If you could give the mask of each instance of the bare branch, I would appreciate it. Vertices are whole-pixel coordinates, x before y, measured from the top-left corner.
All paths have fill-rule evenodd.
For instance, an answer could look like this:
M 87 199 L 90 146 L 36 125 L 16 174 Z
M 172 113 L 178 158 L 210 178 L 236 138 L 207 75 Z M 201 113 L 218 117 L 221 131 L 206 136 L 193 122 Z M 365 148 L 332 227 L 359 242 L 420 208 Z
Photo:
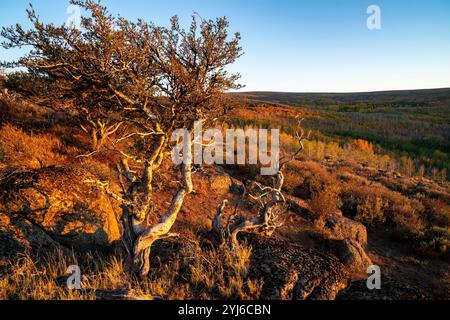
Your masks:
M 84 182 L 90 184 L 94 184 L 101 188 L 110 196 L 114 199 L 121 202 L 127 202 L 119 195 L 118 195 L 110 190 L 109 183 L 100 181 L 101 180 L 86 179 L 88 180 L 84 180 Z

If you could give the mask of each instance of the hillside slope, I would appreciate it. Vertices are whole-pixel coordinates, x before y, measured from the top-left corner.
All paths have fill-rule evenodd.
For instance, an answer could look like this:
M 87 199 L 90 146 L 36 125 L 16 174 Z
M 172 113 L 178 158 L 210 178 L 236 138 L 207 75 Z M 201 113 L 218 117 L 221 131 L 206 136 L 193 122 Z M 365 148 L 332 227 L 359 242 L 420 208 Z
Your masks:
M 124 254 L 119 239 L 118 221 L 121 205 L 84 181 L 92 177 L 110 181 L 115 191 L 119 189 L 114 158 L 107 150 L 89 157 L 78 157 L 89 151 L 89 141 L 71 116 L 17 101 L 1 100 L 0 107 L 2 116 L 0 132 L 0 274 L 0 299 L 95 299 L 103 289 L 126 290 L 133 288 L 135 294 L 157 296 L 168 299 L 412 299 L 449 298 L 450 287 L 448 247 L 450 239 L 450 187 L 448 182 L 413 176 L 406 176 L 394 170 L 378 167 L 380 157 L 369 142 L 349 141 L 346 146 L 330 142 L 310 141 L 301 157 L 286 168 L 284 190 L 289 208 L 284 225 L 269 239 L 258 236 L 240 236 L 242 246 L 236 251 L 212 248 L 208 233 L 218 204 L 227 199 L 240 215 L 249 216 L 257 214 L 254 204 L 240 202 L 239 189 L 246 180 L 257 179 L 254 168 L 247 166 L 206 166 L 197 169 L 194 175 L 195 193 L 188 197 L 174 228 L 181 237 L 157 242 L 152 253 L 152 270 L 150 278 L 139 282 L 129 277 L 121 266 Z M 295 123 L 297 114 L 320 118 L 318 113 L 310 110 L 254 103 L 234 110 L 227 125 L 240 123 L 250 126 L 256 121 L 286 128 Z M 169 160 L 155 179 L 158 183 L 154 191 L 159 203 L 155 213 L 160 212 L 177 186 Z M 69 293 L 62 284 L 66 268 L 74 262 L 82 267 L 85 290 Z M 378 291 L 369 291 L 365 286 L 366 268 L 371 262 L 382 267 L 383 287 Z M 296 142 L 287 129 L 281 134 L 283 152 L 294 148 Z M 270 179 L 260 183 L 271 184 Z

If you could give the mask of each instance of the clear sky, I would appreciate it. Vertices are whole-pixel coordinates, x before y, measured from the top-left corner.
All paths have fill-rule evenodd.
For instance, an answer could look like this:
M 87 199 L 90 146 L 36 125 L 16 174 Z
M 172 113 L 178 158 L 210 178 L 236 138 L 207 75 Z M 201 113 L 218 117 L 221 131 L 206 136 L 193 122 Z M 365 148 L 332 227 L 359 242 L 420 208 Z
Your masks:
M 450 0 L 320 0 L 312 1 L 288 0 L 103 0 L 110 10 L 132 20 L 139 17 L 160 24 L 167 25 L 170 17 L 175 14 L 179 15 L 182 22 L 188 23 L 191 15 L 195 11 L 205 18 L 228 16 L 232 30 L 241 32 L 245 54 L 231 69 L 242 74 L 242 83 L 246 85 L 245 91 L 340 92 L 450 87 Z M 67 12 L 68 0 L 30 0 L 43 20 L 58 23 L 64 23 L 69 16 Z M 5 26 L 17 23 L 26 23 L 25 11 L 29 0 L 0 0 L 0 25 Z M 366 25 L 368 5 L 377 4 L 381 10 L 381 30 L 369 30 Z M 18 51 L 10 52 L 0 49 L 0 60 L 7 60 L 17 56 Z

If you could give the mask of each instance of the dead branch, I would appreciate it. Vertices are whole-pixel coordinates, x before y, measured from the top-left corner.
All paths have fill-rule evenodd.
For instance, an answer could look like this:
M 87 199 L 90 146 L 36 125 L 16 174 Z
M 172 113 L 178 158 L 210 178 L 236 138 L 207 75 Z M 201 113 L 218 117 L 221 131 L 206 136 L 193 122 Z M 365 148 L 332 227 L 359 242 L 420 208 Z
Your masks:
M 309 133 L 306 138 L 304 132 L 301 126 L 303 119 L 298 119 L 298 129 L 296 132 L 296 137 L 300 145 L 299 149 L 292 154 L 284 156 L 280 161 L 280 165 L 276 177 L 274 186 L 264 186 L 255 181 L 250 184 L 256 185 L 257 194 L 250 194 L 245 186 L 241 199 L 247 197 L 259 204 L 258 216 L 248 219 L 241 217 L 236 217 L 237 207 L 235 209 L 233 215 L 229 217 L 226 224 L 224 226 L 225 209 L 229 201 L 226 201 L 217 207 L 217 212 L 212 219 L 212 232 L 217 237 L 220 246 L 228 242 L 233 246 L 238 245 L 237 235 L 242 232 L 263 234 L 270 237 L 276 229 L 282 226 L 282 215 L 287 211 L 286 200 L 282 192 L 284 181 L 284 176 L 282 171 L 286 164 L 294 160 L 304 148 L 303 141 L 309 138 Z

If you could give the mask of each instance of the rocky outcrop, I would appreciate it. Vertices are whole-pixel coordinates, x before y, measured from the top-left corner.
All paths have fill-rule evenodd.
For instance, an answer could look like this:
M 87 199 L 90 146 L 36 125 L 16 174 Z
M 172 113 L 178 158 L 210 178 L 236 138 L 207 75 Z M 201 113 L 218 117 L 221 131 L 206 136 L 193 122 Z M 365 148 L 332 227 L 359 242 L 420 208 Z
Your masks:
M 0 209 L 4 221 L 9 221 L 8 225 L 2 223 L 2 237 L 15 240 L 25 247 L 35 248 L 44 247 L 51 243 L 58 243 L 64 246 L 82 249 L 97 249 L 107 247 L 112 243 L 120 238 L 120 231 L 117 219 L 109 198 L 96 188 L 83 182 L 90 174 L 81 169 L 63 168 L 48 168 L 31 171 L 13 172 L 2 179 L 2 191 L 10 187 L 15 190 L 3 196 L 0 202 Z
M 429 299 L 439 300 L 443 300 L 443 295 L 435 295 L 417 286 L 406 283 L 398 279 L 393 279 L 383 275 L 381 289 L 379 290 L 369 290 L 367 287 L 367 280 L 361 280 L 352 282 L 348 288 L 337 295 L 337 300 L 410 300 L 431 300 Z
M 329 242 L 329 246 L 332 251 L 346 267 L 350 273 L 365 273 L 368 267 L 372 265 L 372 262 L 359 242 L 349 238 L 342 240 L 332 240 Z
M 230 176 L 218 167 L 203 167 L 198 173 L 193 176 L 194 184 L 196 192 L 197 191 L 213 192 L 217 195 L 224 195 L 228 193 L 230 189 L 233 184 L 233 182 Z
M 312 215 L 311 209 L 308 203 L 305 201 L 301 199 L 294 196 L 286 195 L 285 194 L 286 201 L 289 207 L 289 210 L 298 215 L 306 219 L 307 219 L 311 220 L 313 216 Z
M 33 251 L 38 251 L 61 248 L 59 244 L 55 241 L 40 227 L 31 222 L 16 216 L 17 217 L 10 217 L 0 212 L 0 260 L 7 258 L 15 258 L 18 254 Z
M 340 212 L 338 212 L 326 218 L 324 229 L 326 236 L 326 243 L 331 252 L 339 258 L 340 262 L 344 264 L 350 273 L 361 273 L 366 272 L 367 269 L 372 263 L 365 250 L 367 246 L 367 231 L 365 226 L 358 222 L 343 216 Z
M 338 214 L 334 214 L 326 219 L 325 224 L 325 230 L 330 234 L 330 238 L 336 240 L 341 240 L 350 239 L 355 241 L 365 248 L 367 245 L 367 232 L 366 228 L 363 224 Z
M 335 299 L 337 294 L 347 286 L 349 278 L 344 266 L 334 255 L 330 254 L 322 253 L 318 251 L 301 247 L 278 239 L 269 238 L 252 237 L 251 243 L 253 247 L 252 264 L 250 268 L 252 276 L 256 278 L 263 278 L 264 285 L 260 299 L 331 300 Z

